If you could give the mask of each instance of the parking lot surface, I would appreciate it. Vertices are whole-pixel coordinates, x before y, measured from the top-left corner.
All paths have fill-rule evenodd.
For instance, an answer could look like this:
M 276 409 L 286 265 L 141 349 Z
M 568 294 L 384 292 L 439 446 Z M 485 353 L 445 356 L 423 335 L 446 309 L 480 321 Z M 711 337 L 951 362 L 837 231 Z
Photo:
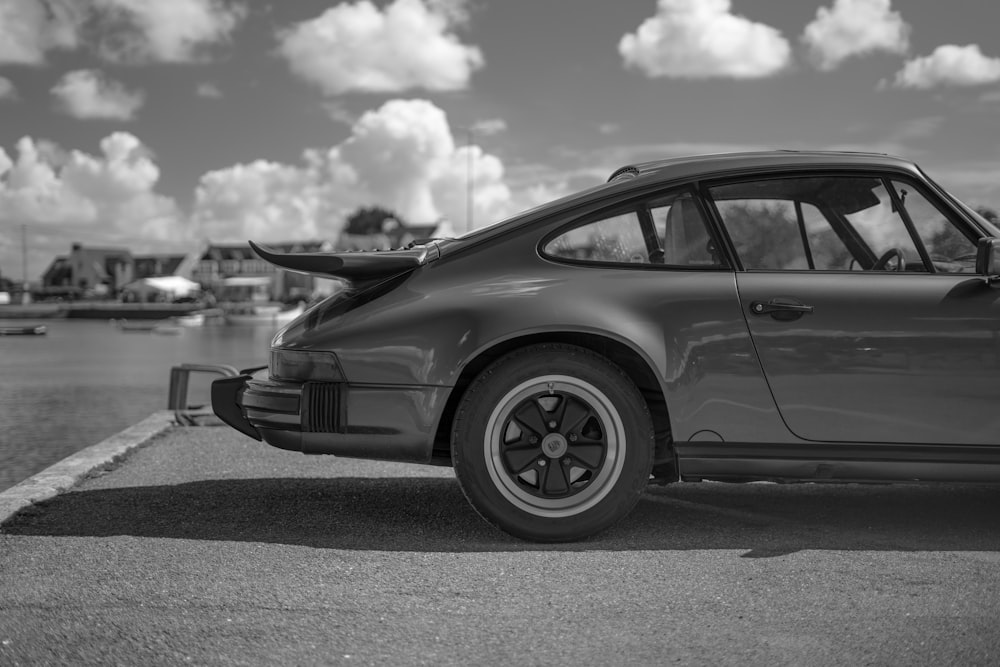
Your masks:
M 174 427 L 60 495 L 24 510 L 0 529 L 0 664 L 413 664 L 634 665 L 689 664 L 803 664 L 994 665 L 1000 663 L 1000 487 L 975 485 L 799 485 L 702 483 L 651 487 L 626 521 L 586 542 L 553 546 L 522 542 L 490 527 L 468 506 L 450 469 L 309 456 L 273 449 L 222 427 Z

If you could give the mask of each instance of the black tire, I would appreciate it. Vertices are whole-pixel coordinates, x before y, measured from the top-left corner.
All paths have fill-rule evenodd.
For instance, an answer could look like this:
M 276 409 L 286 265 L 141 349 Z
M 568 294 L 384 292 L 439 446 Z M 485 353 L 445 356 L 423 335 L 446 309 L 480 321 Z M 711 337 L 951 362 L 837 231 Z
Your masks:
M 625 516 L 634 507 L 650 478 L 654 446 L 654 429 L 647 405 L 633 382 L 617 365 L 590 350 L 566 344 L 539 344 L 515 351 L 495 361 L 474 380 L 461 400 L 453 426 L 452 455 L 455 473 L 468 500 L 487 521 L 515 536 L 532 541 L 559 542 L 578 540 L 602 531 Z

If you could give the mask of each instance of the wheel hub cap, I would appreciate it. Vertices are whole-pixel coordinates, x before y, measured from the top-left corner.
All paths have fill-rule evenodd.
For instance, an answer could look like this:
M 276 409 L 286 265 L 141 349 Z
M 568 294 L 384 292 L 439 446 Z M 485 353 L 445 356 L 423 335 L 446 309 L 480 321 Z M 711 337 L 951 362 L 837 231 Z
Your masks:
M 541 443 L 541 449 L 545 455 L 552 459 L 560 458 L 566 454 L 568 447 L 567 439 L 562 434 L 556 433 L 551 433 L 544 437 Z

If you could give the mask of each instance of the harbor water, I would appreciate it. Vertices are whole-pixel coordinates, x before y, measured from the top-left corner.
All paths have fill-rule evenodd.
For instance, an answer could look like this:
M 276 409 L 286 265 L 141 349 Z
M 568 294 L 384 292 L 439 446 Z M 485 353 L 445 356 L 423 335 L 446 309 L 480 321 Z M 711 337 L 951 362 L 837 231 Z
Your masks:
M 278 327 L 271 325 L 232 326 L 222 324 L 183 328 L 172 336 L 145 331 L 123 331 L 104 320 L 51 319 L 47 320 L 3 320 L 4 326 L 46 324 L 46 336 L 0 336 L 0 492 L 75 452 L 115 434 L 157 411 L 167 408 L 170 367 L 183 363 L 224 364 L 241 369 L 265 364 L 270 341 Z M 195 373 L 191 374 L 189 404 L 209 404 L 209 384 L 218 375 Z

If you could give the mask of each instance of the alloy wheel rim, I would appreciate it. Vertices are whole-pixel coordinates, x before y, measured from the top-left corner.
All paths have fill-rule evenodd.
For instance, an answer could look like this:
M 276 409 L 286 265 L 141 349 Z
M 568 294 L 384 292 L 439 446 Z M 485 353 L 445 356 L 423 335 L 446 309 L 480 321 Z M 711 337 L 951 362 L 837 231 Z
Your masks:
M 533 515 L 551 518 L 571 516 L 587 510 L 602 500 L 615 485 L 623 469 L 626 439 L 623 421 L 610 399 L 600 389 L 582 379 L 561 375 L 546 375 L 525 381 L 508 391 L 492 411 L 487 424 L 484 447 L 489 474 L 496 487 L 508 502 Z

